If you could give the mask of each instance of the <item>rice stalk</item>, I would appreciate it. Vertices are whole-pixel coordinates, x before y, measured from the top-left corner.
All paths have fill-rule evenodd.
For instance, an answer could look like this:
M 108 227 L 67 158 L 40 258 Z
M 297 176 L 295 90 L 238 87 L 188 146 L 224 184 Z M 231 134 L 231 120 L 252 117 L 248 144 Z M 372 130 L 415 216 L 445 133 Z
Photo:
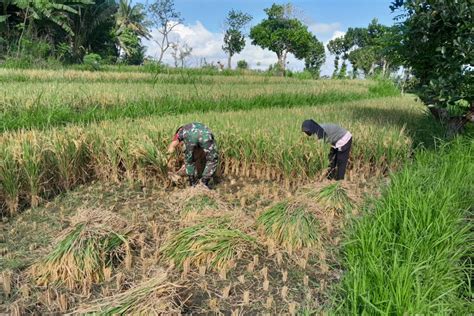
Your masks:
M 34 134 L 27 134 L 23 139 L 21 144 L 19 156 L 19 161 L 22 171 L 22 173 L 25 178 L 30 198 L 30 205 L 33 207 L 38 207 L 40 200 L 40 194 L 42 175 L 45 171 L 43 167 L 43 152 L 42 145 Z
M 290 252 L 312 247 L 315 246 L 318 240 L 318 222 L 314 215 L 308 211 L 305 205 L 297 201 L 291 201 L 287 200 L 276 204 L 272 206 L 258 216 L 257 223 L 264 233 L 266 237 L 272 240 L 277 244 L 285 248 Z
M 50 146 L 52 147 L 54 163 L 54 166 L 57 172 L 59 185 L 63 190 L 69 190 L 86 174 L 87 154 L 87 148 L 82 137 L 74 135 L 64 134 L 57 133 L 51 140 Z
M 6 147 L 2 147 L 0 155 L 0 199 L 3 195 L 9 214 L 12 215 L 16 214 L 18 209 L 19 199 L 21 183 L 20 174 L 20 167 L 17 161 L 12 154 Z
M 181 311 L 177 302 L 177 290 L 178 286 L 169 282 L 166 272 L 160 271 L 150 279 L 138 284 L 126 291 L 110 297 L 106 297 L 92 302 L 89 306 L 85 305 L 74 311 L 73 314 L 98 315 L 161 315 L 180 314 Z
M 218 219 L 209 219 L 193 226 L 184 228 L 180 230 L 165 243 L 161 250 L 164 256 L 168 261 L 172 261 L 177 267 L 182 268 L 185 261 L 188 260 L 190 264 L 196 267 L 204 265 L 212 268 L 217 271 L 226 268 L 230 262 L 236 259 L 238 252 L 255 248 L 256 244 L 256 239 L 236 229 L 231 228 L 226 220 Z
M 82 288 L 85 293 L 90 290 L 91 285 L 102 282 L 105 278 L 104 271 L 111 269 L 118 263 L 122 261 L 125 249 L 129 244 L 129 235 L 130 231 L 127 227 L 126 223 L 111 213 L 88 210 L 81 213 L 76 217 L 77 223 L 62 234 L 51 253 L 34 264 L 30 272 L 36 281 L 38 285 L 59 284 L 65 284 L 70 290 Z
M 347 190 L 342 186 L 341 182 L 336 182 L 326 186 L 319 190 L 316 194 L 316 200 L 324 203 L 327 207 L 331 207 L 337 210 L 350 210 L 353 206 L 353 200 L 349 196 Z

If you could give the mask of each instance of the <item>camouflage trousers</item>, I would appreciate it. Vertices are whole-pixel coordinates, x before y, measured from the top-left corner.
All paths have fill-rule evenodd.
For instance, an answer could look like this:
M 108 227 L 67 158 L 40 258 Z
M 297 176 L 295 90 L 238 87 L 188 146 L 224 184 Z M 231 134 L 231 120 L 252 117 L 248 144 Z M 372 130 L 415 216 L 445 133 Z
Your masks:
M 202 170 L 202 175 L 200 176 L 204 179 L 211 179 L 215 173 L 217 169 L 218 163 L 218 152 L 216 144 L 212 140 L 199 147 L 194 147 L 191 149 L 186 148 L 185 156 L 186 168 L 186 174 L 189 175 L 199 176 L 199 174 Z M 203 169 L 198 167 L 203 164 L 203 160 L 205 160 L 204 171 Z

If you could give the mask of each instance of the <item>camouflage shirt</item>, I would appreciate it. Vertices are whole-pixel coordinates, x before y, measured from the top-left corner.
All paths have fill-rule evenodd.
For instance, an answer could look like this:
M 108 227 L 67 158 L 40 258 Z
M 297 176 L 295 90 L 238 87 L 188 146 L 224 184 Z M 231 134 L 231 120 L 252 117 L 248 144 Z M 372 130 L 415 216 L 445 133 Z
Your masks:
M 202 176 L 204 178 L 210 178 L 215 172 L 217 167 L 218 155 L 217 148 L 215 143 L 213 134 L 208 127 L 201 123 L 195 122 L 183 126 L 179 129 L 174 139 L 184 142 L 185 146 L 185 157 L 186 171 L 187 175 L 195 175 L 195 169 L 193 157 L 193 151 L 197 148 L 202 148 L 206 155 L 206 167 Z

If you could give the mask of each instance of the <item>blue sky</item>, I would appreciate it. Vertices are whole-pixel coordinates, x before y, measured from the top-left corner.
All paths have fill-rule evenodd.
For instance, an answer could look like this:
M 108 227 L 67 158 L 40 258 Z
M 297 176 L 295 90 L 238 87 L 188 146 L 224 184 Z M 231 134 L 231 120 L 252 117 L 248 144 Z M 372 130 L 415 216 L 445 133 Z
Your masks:
M 232 9 L 240 10 L 251 14 L 253 18 L 251 25 L 255 25 L 265 17 L 263 9 L 269 7 L 274 3 L 286 3 L 289 1 L 247 0 L 175 0 L 175 6 L 184 19 L 184 25 L 178 28 L 172 38 L 182 44 L 186 43 L 194 49 L 192 55 L 187 62 L 188 66 L 198 66 L 205 58 L 207 62 L 215 62 L 220 61 L 225 63 L 225 55 L 221 50 L 223 34 L 223 21 L 228 11 Z M 373 18 L 377 18 L 382 24 L 391 25 L 395 14 L 389 10 L 390 0 L 302 0 L 290 2 L 295 6 L 309 28 L 325 44 L 331 39 L 344 34 L 348 27 L 356 27 L 367 26 Z M 233 58 L 234 67 L 238 59 L 246 59 L 252 67 L 264 69 L 277 60 L 274 53 L 255 47 L 247 39 L 247 46 L 241 54 Z M 332 72 L 333 59 L 328 54 L 326 63 L 321 70 L 324 75 Z M 148 55 L 156 56 L 158 46 L 152 41 L 146 41 Z M 303 66 L 301 62 L 290 56 L 289 61 L 289 68 L 295 70 L 301 70 Z M 169 54 L 164 61 L 171 64 L 173 60 Z M 154 38 L 159 39 L 157 32 L 153 32 Z

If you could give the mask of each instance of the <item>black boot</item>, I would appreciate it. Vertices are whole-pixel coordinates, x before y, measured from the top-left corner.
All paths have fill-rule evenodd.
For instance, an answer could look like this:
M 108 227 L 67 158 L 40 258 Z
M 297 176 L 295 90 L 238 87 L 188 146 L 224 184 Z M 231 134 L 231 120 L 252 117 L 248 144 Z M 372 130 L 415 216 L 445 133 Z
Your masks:
M 195 177 L 193 176 L 188 176 L 189 186 L 194 187 L 196 183 Z
M 202 178 L 201 181 L 203 185 L 205 185 L 208 189 L 209 187 L 210 189 L 209 184 L 210 179 L 208 178 Z

